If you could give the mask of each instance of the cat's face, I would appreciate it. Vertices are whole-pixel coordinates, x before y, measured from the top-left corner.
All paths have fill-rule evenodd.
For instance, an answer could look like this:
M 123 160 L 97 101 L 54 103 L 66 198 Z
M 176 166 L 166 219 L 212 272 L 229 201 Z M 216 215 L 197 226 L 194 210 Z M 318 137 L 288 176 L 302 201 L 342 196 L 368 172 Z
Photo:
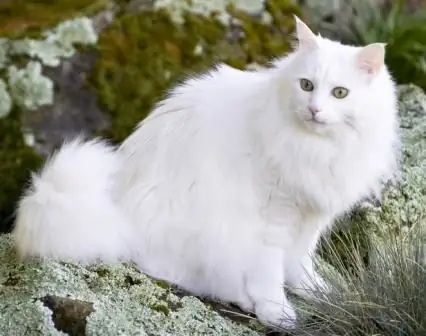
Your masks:
M 371 83 L 384 64 L 384 46 L 380 44 L 375 44 L 362 48 L 355 48 L 315 36 L 303 23 L 299 22 L 298 35 L 300 43 L 299 50 L 296 54 L 290 70 L 290 97 L 291 111 L 298 122 L 309 130 L 319 133 L 330 132 L 347 127 L 354 128 L 358 122 L 362 122 L 363 114 L 372 112 L 363 109 L 363 105 L 374 96 Z

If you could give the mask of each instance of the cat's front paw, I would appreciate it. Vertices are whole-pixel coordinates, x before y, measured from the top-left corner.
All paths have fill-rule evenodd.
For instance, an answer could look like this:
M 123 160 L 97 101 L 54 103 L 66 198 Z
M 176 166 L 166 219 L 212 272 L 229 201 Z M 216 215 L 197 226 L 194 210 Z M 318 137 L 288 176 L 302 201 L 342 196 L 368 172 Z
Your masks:
M 289 303 L 284 305 L 271 302 L 264 302 L 256 304 L 255 309 L 255 313 L 257 317 L 262 323 L 271 327 L 275 329 L 294 329 L 297 324 L 297 320 L 295 311 Z

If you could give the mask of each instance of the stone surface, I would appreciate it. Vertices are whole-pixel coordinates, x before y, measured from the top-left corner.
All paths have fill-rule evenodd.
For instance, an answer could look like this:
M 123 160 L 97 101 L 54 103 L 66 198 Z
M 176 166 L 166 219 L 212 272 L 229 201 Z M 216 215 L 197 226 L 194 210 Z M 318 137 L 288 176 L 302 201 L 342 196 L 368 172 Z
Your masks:
M 397 232 L 409 230 L 417 226 L 421 226 L 426 228 L 426 97 L 423 90 L 413 85 L 403 85 L 398 88 L 400 116 L 400 130 L 403 141 L 402 164 L 402 168 L 398 183 L 391 186 L 387 189 L 382 200 L 382 207 L 381 211 L 372 211 L 366 219 L 370 221 L 381 223 L 380 227 L 384 230 L 394 230 Z
M 216 306 L 214 310 L 211 305 L 205 304 L 195 297 L 189 296 L 159 281 L 155 281 L 141 274 L 131 265 L 98 265 L 85 267 L 81 265 L 44 259 L 32 260 L 22 263 L 17 260 L 9 235 L 0 235 L 0 258 L 2 262 L 0 266 L 0 335 L 16 336 L 33 335 L 107 336 L 112 335 L 177 335 L 181 336 L 210 335 L 248 336 L 262 335 L 255 330 L 260 326 L 254 323 L 251 330 L 248 326 L 252 318 L 247 316 L 245 325 L 237 323 L 221 315 L 216 311 L 226 310 L 226 306 Z
M 101 110 L 98 104 L 98 100 L 95 92 L 88 90 L 86 83 L 86 79 L 88 75 L 92 70 L 98 55 L 96 51 L 92 50 L 78 53 L 67 60 L 63 60 L 58 67 L 45 67 L 44 74 L 48 77 L 55 83 L 53 104 L 42 108 L 33 113 L 25 113 L 23 116 L 23 123 L 25 128 L 29 129 L 34 136 L 35 141 L 34 146 L 37 152 L 45 156 L 51 154 L 53 149 L 61 144 L 64 139 L 70 139 L 80 134 L 88 136 L 98 131 L 106 128 L 110 125 L 108 117 Z
M 33 137 L 33 146 L 37 152 L 45 157 L 51 154 L 54 148 L 58 146 L 66 139 L 71 139 L 80 134 L 89 136 L 111 126 L 108 116 L 101 110 L 96 93 L 88 88 L 87 79 L 96 64 L 99 54 L 93 47 L 75 54 L 67 59 L 63 59 L 58 66 L 45 66 L 43 74 L 55 84 L 53 103 L 40 108 L 35 113 L 25 113 L 22 118 L 23 126 Z M 112 7 L 105 9 L 93 16 L 93 27 L 96 33 L 100 34 L 112 23 L 117 9 Z
M 65 139 L 81 133 L 90 134 L 108 125 L 108 118 L 102 115 L 97 103 L 97 94 L 85 87 L 85 79 L 93 66 L 97 53 L 86 45 L 97 41 L 96 32 L 100 32 L 111 22 L 114 12 L 108 9 L 101 11 L 107 4 L 93 4 L 91 0 L 77 0 L 67 4 L 57 0 L 47 2 L 18 0 L 8 4 L 0 3 L 0 17 L 7 16 L 0 32 L 0 66 L 7 83 L 9 97 L 3 92 L 1 99 L 0 113 L 9 115 L 0 119 L 0 179 L 2 183 L 0 190 L 0 232 L 8 232 L 13 222 L 15 203 L 30 178 L 31 172 L 39 169 L 42 162 L 42 155 L 46 156 Z M 96 33 L 92 28 L 88 19 L 82 18 L 64 22 L 55 27 L 49 26 L 61 18 L 68 15 L 67 19 L 72 19 L 76 9 L 80 14 L 98 12 L 94 19 Z M 15 38 L 14 42 L 4 38 L 5 28 Z M 27 32 L 20 23 L 36 29 Z M 7 28 L 10 24 L 17 27 L 15 32 Z M 80 11 L 85 5 L 90 5 L 87 11 Z M 74 46 L 80 51 L 76 56 Z M 62 4 L 61 10 L 56 9 Z M 46 66 L 42 70 L 42 63 Z M 77 45 L 71 46 L 74 41 Z M 31 17 L 29 21 L 24 18 Z M 75 55 L 72 59 L 67 58 Z

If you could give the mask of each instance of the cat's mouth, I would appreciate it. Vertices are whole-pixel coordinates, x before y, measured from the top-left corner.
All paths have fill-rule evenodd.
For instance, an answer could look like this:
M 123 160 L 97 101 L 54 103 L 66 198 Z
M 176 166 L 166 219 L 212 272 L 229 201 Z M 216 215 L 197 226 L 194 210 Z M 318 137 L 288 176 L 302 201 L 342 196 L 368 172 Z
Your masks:
M 308 117 L 310 118 L 306 118 L 305 121 L 310 124 L 315 124 L 324 125 L 328 124 L 326 122 L 322 121 L 315 117 Z
M 328 133 L 329 131 L 329 123 L 326 122 L 318 119 L 319 118 L 313 118 L 311 117 L 312 116 L 304 118 L 300 118 L 300 122 L 305 130 L 311 133 L 320 134 Z

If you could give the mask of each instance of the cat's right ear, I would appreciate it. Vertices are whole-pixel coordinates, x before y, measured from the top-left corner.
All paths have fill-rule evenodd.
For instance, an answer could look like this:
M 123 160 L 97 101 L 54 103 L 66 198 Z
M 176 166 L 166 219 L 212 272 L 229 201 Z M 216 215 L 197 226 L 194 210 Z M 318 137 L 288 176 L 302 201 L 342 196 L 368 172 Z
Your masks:
M 317 38 L 316 36 L 306 24 L 295 15 L 294 16 L 296 27 L 296 37 L 298 41 L 298 48 L 309 49 L 317 46 Z
M 357 56 L 357 60 L 359 68 L 366 72 L 368 74 L 373 75 L 377 74 L 385 62 L 385 53 L 386 43 L 373 43 L 364 47 L 358 52 Z

